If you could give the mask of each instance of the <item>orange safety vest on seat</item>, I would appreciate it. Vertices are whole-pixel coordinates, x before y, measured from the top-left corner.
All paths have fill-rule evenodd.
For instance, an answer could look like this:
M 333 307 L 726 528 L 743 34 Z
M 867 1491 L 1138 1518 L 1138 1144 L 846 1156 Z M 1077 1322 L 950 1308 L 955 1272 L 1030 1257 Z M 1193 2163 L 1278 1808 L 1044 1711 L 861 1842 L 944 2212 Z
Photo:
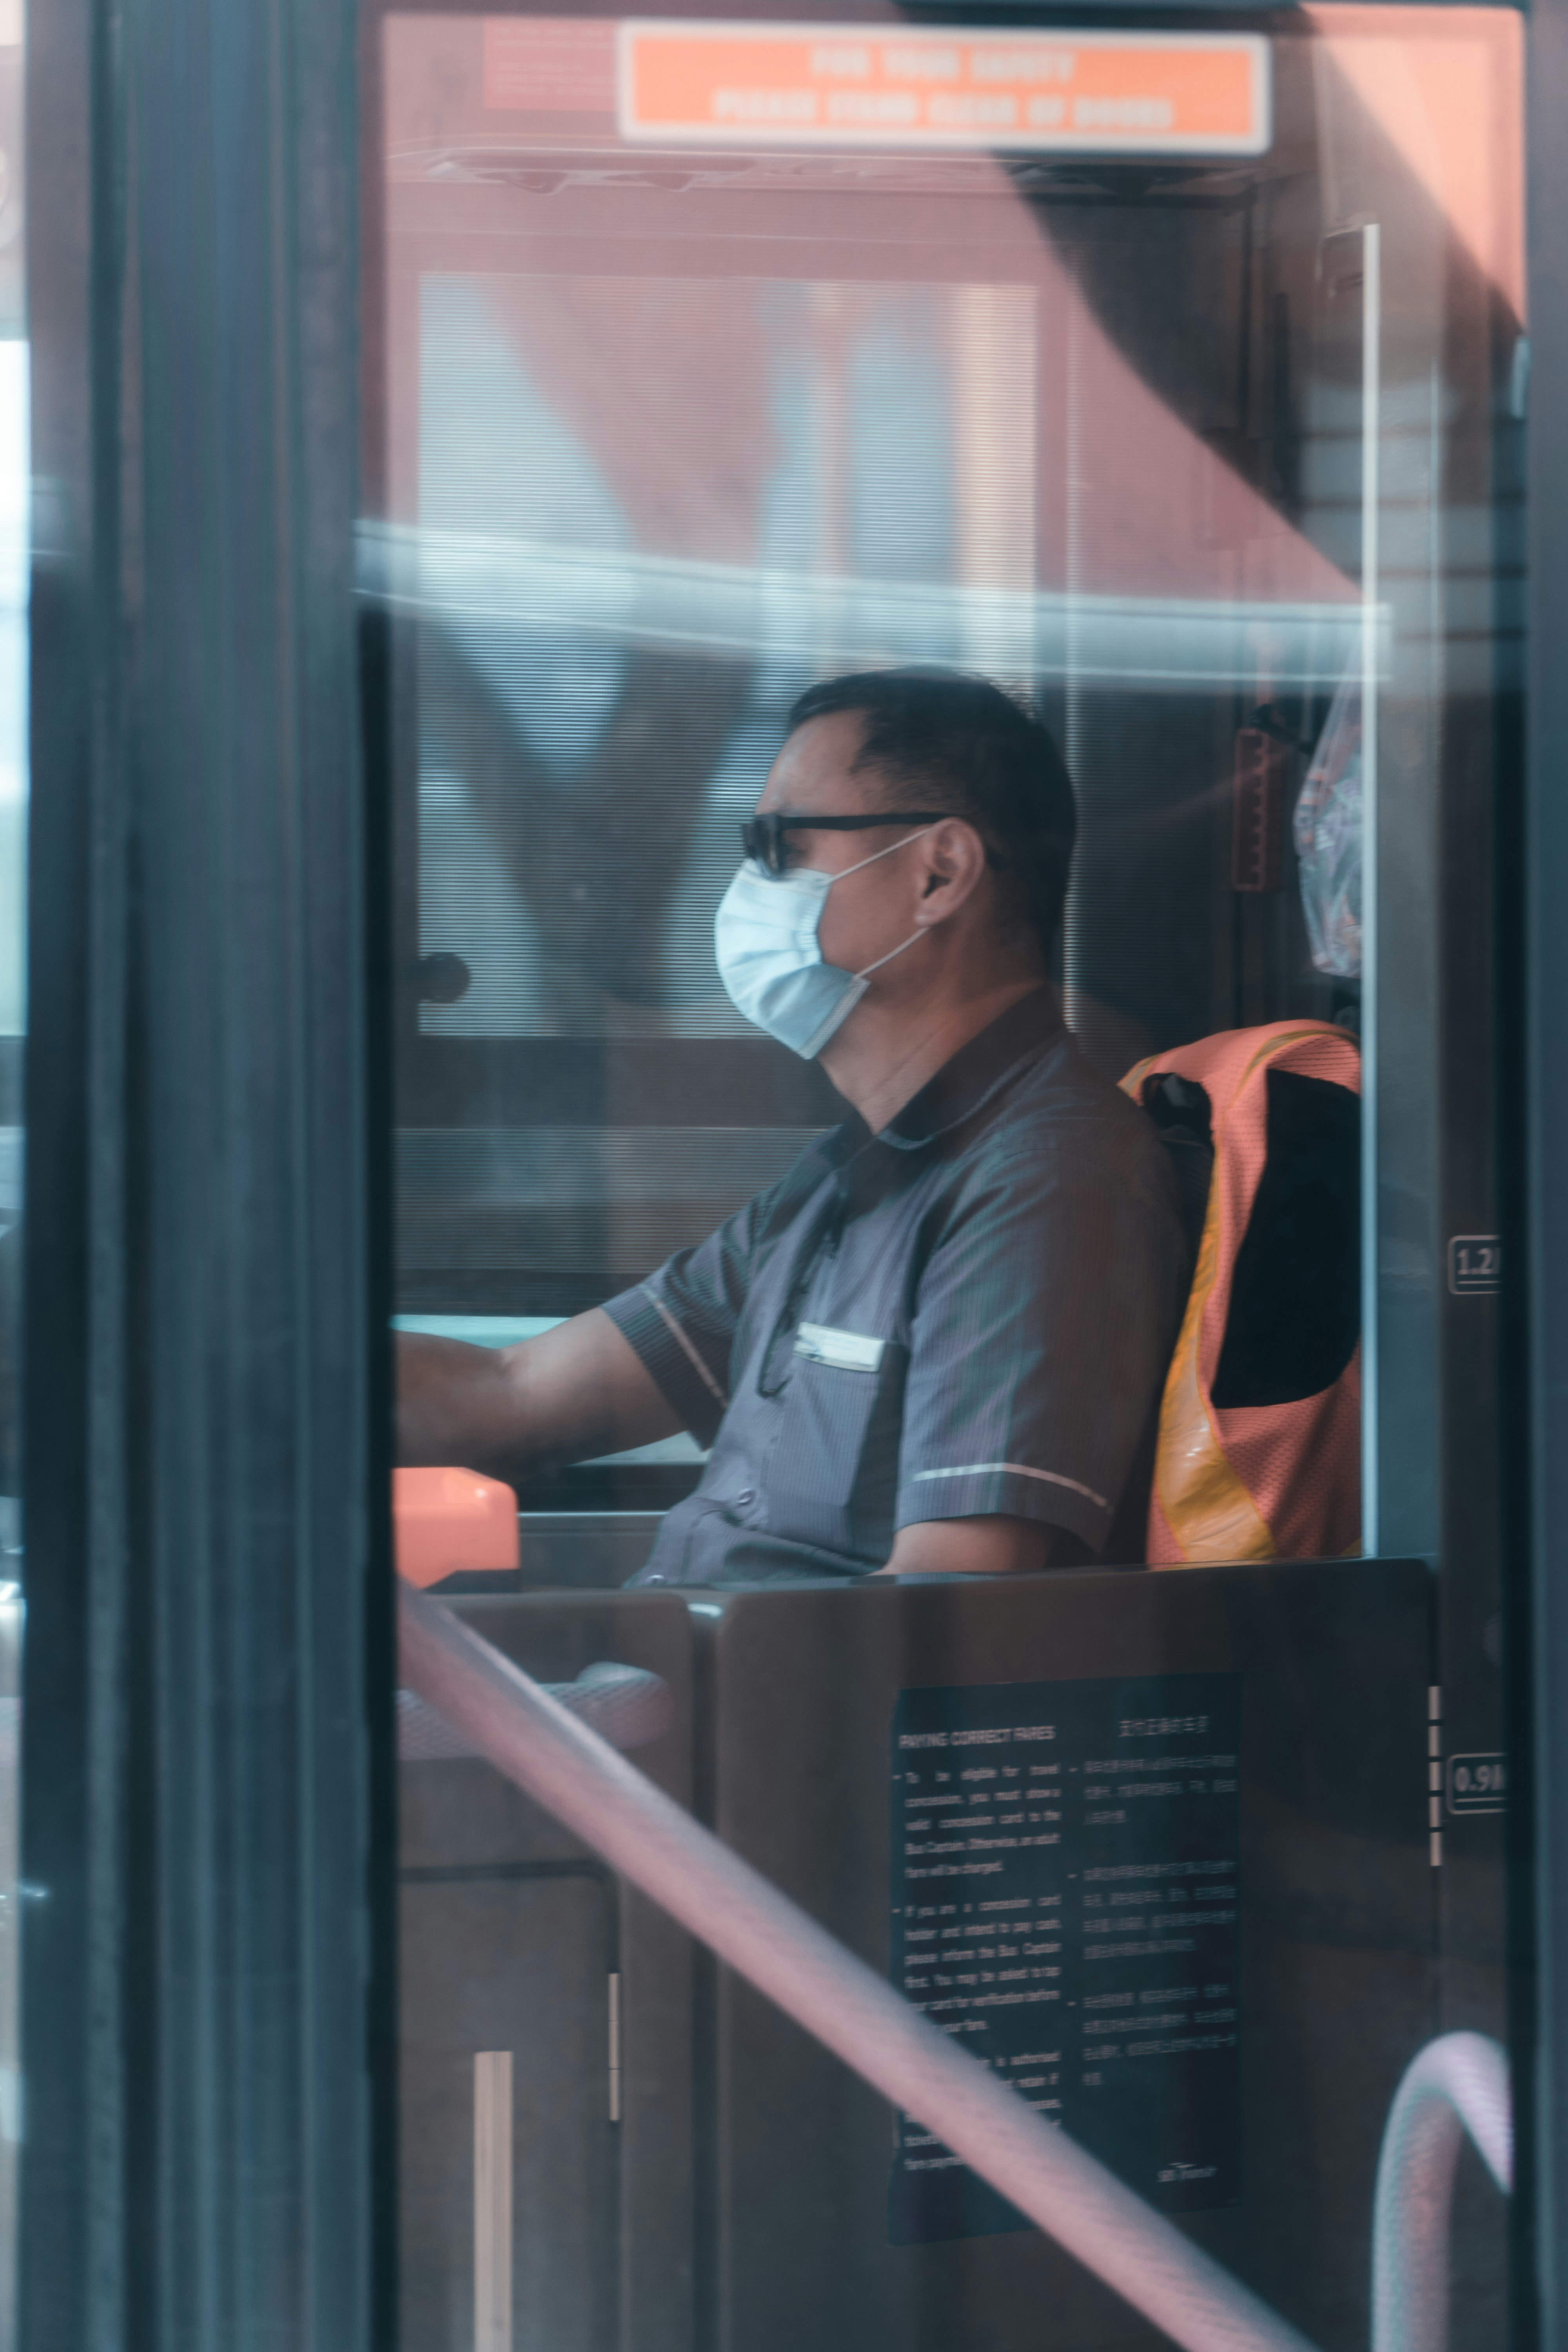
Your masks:
M 1151 1565 L 1341 1557 L 1360 1549 L 1361 1359 L 1359 1338 L 1359 1118 L 1321 1087 L 1361 1097 L 1360 1050 L 1346 1031 L 1320 1022 L 1293 1022 L 1224 1033 L 1142 1061 L 1121 1081 L 1124 1091 L 1144 1106 L 1168 1076 L 1202 1087 L 1208 1099 L 1215 1154 L 1195 1270 L 1162 1404 L 1146 1554 Z

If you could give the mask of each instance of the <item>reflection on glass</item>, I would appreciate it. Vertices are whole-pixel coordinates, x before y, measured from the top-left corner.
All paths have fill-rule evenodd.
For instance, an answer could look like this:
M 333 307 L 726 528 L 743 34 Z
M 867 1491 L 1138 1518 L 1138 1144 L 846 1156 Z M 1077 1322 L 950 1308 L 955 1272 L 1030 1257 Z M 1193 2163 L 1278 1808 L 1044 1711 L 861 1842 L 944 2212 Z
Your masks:
M 1268 1096 L 1282 1151 L 1315 1107 L 1335 1191 L 1332 1313 L 1300 1252 L 1289 1294 L 1260 1287 L 1225 1238 L 1236 1348 L 1189 1398 L 1236 1539 L 1209 1542 L 1173 1506 L 1144 1558 L 1262 1561 L 1303 1549 L 1300 1522 L 1246 1488 L 1258 1415 L 1321 1405 L 1316 1438 L 1343 1508 L 1317 1549 L 1370 1559 L 1272 1620 L 1265 1587 L 1235 1604 L 1235 1645 L 1199 1638 L 1197 1580 L 1158 1579 L 1121 1664 L 1064 1667 L 1016 1596 L 956 1600 L 942 1643 L 879 1618 L 618 1593 L 693 1488 L 704 1450 L 690 1433 L 531 1480 L 519 1569 L 452 1601 L 546 1681 L 601 1658 L 640 1663 L 677 1687 L 696 1675 L 683 1728 L 643 1760 L 858 1950 L 908 1966 L 973 1932 L 987 1965 L 1068 1971 L 1060 2031 L 985 2039 L 969 1972 L 910 1995 L 1041 2094 L 1168 2210 L 1214 2211 L 1214 2242 L 1324 2345 L 1364 2335 L 1363 2245 L 1374 2120 L 1394 2056 L 1444 2016 L 1501 2019 L 1501 1909 L 1491 1829 L 1430 1818 L 1421 1580 L 1386 1563 L 1442 1563 L 1445 1738 L 1479 1755 L 1500 1748 L 1494 1657 L 1472 1633 L 1496 1622 L 1486 1436 L 1444 1471 L 1447 1416 L 1489 1428 L 1489 1326 L 1456 1331 L 1440 1222 L 1462 1198 L 1467 1226 L 1496 1222 L 1483 1134 L 1489 1113 L 1492 1008 L 1484 929 L 1493 800 L 1517 684 L 1514 442 L 1523 387 L 1516 25 L 1479 11 L 1318 7 L 1265 42 L 1221 25 L 1242 112 L 1188 132 L 1179 72 L 1163 96 L 1115 81 L 1130 35 L 1019 34 L 1001 64 L 975 63 L 994 31 L 818 27 L 776 55 L 742 26 L 681 29 L 697 62 L 677 79 L 638 82 L 607 20 L 391 14 L 385 27 L 381 471 L 362 534 L 363 583 L 390 616 L 396 812 L 398 1320 L 500 1347 L 651 1276 L 796 1160 L 843 1110 L 818 1071 L 742 1022 L 713 961 L 714 914 L 794 698 L 814 679 L 925 661 L 976 670 L 1036 701 L 1067 755 L 1079 837 L 1057 979 L 1077 1038 L 1102 1075 L 1186 1083 L 1170 1058 L 1268 1024 L 1326 1024 L 1337 1100 L 1286 1071 Z M 888 2120 L 472 1759 L 408 1760 L 404 2043 L 406 2352 L 517 2345 L 771 2348 L 834 2325 L 845 2343 L 942 2350 L 1007 2339 L 1050 2302 L 1071 2349 L 1123 2341 L 1122 2318 L 965 2189 L 921 2190 L 888 2244 Z M 1148 1804 L 1175 1801 L 1161 1774 L 1222 1777 L 1182 1800 L 1224 1835 L 1179 1861 L 1211 1899 L 1242 1855 L 1240 2023 L 1228 1947 L 1161 1907 L 1184 1882 L 1087 1727 L 1097 1871 L 1146 1874 L 1059 1889 L 1042 1859 L 993 1906 L 1057 1906 L 1075 1926 L 1137 1908 L 1103 1945 L 1025 1954 L 972 1889 L 887 1878 L 889 1724 L 1017 1727 L 975 1693 L 1096 1683 L 1106 1722 L 1183 1718 L 1150 1739 Z M 1289 2077 L 1296 2158 L 1248 2108 L 1247 2035 L 1268 2037 Z M 1280 1336 L 1317 1320 L 1323 1382 L 1306 1397 L 1278 1373 Z M 1176 1681 L 1242 1676 L 1239 1750 Z M 1467 2318 L 1485 2342 L 1502 2274 L 1489 2216 Z M 1178 2147 L 1156 2182 L 1138 2153 L 1186 2116 L 1214 2166 Z M 1224 2058 L 1231 2106 L 1205 2109 L 1188 2060 Z M 1468 1872 L 1442 1880 L 1431 1947 L 1432 1864 L 1464 1835 Z M 936 1775 L 908 1801 L 1006 1799 Z

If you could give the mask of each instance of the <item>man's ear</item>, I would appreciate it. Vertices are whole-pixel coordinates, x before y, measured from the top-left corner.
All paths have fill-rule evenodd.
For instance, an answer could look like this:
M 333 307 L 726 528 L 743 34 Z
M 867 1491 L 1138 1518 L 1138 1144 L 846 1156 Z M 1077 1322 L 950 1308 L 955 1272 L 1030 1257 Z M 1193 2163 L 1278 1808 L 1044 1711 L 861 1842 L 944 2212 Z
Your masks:
M 921 876 L 916 919 L 923 928 L 948 919 L 969 900 L 986 867 L 985 848 L 975 827 L 963 818 L 944 818 L 918 844 L 921 856 Z

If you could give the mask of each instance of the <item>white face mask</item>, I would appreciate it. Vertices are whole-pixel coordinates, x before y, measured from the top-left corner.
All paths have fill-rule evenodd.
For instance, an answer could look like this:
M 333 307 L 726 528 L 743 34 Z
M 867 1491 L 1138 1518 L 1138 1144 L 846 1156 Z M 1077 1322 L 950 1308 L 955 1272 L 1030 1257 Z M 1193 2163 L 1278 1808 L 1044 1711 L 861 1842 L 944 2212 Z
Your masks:
M 895 852 L 933 828 L 926 826 L 835 875 L 805 868 L 773 877 L 750 858 L 742 863 L 721 900 L 715 920 L 715 951 L 720 975 L 731 1002 L 746 1019 L 806 1059 L 816 1058 L 867 991 L 870 975 L 920 937 L 920 930 L 858 974 L 846 971 L 823 961 L 817 931 L 828 892 L 836 882 Z

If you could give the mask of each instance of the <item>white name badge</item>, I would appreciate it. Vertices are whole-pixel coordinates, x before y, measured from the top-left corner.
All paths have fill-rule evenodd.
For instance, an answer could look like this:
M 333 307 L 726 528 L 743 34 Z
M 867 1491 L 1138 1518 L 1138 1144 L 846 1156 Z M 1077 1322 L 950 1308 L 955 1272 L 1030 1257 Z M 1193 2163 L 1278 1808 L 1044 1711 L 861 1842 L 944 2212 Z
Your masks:
M 795 1351 L 810 1360 L 837 1369 L 875 1373 L 880 1366 L 886 1345 L 885 1339 L 809 1323 L 802 1323 L 797 1333 Z

